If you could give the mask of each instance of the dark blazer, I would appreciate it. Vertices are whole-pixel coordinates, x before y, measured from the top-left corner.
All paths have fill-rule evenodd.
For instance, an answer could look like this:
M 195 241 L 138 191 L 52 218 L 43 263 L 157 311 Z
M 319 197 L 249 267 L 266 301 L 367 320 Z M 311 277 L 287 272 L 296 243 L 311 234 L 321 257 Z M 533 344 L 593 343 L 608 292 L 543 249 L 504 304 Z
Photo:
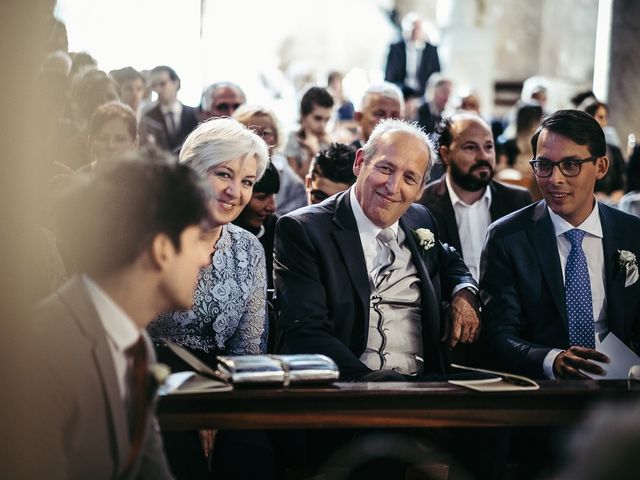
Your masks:
M 439 229 L 441 241 L 452 246 L 462 255 L 461 244 L 455 215 L 444 176 L 428 185 L 419 203 L 427 207 L 436 219 Z M 491 192 L 492 199 L 490 207 L 490 216 L 492 222 L 514 211 L 529 205 L 532 201 L 529 192 L 524 188 L 506 185 L 493 180 L 489 185 Z
M 420 63 L 418 66 L 417 77 L 420 88 L 418 92 L 405 86 L 406 68 L 406 44 L 404 39 L 390 45 L 386 63 L 385 80 L 399 86 L 407 97 L 407 93 L 413 96 L 422 96 L 425 91 L 427 81 L 431 74 L 440 71 L 440 64 L 436 46 L 429 43 L 425 43 Z
M 34 313 L 32 342 L 37 346 L 40 370 L 37 374 L 41 385 L 38 409 L 38 434 L 34 441 L 37 461 L 43 465 L 46 472 L 41 478 L 94 479 L 133 478 L 163 479 L 172 478 L 164 454 L 156 418 L 152 411 L 147 417 L 147 426 L 142 448 L 136 464 L 127 477 L 121 475 L 131 449 L 125 404 L 121 396 L 114 364 L 107 337 L 82 278 L 76 276 L 40 304 Z M 156 361 L 152 346 L 147 337 L 147 350 L 150 355 L 150 364 Z
M 545 201 L 541 201 L 505 217 L 492 224 L 488 231 L 481 262 L 481 297 L 484 303 L 481 342 L 484 351 L 495 367 L 538 378 L 543 377 L 543 359 L 552 348 L 567 349 L 569 344 L 564 285 L 554 229 Z M 640 219 L 599 203 L 600 220 L 602 225 L 607 309 L 606 314 L 609 330 L 633 348 L 637 346 L 640 313 L 640 281 L 625 288 L 625 270 L 618 265 L 618 250 L 626 250 L 640 255 Z
M 139 136 L 143 146 L 148 140 L 149 135 L 153 136 L 158 147 L 173 153 L 178 153 L 186 137 L 195 129 L 199 122 L 197 112 L 195 108 L 189 106 L 183 105 L 179 131 L 173 136 L 169 135 L 166 123 L 166 117 L 163 115 L 159 105 L 157 105 L 151 109 L 141 118 L 139 129 Z
M 360 378 L 371 371 L 358 359 L 366 347 L 368 330 L 370 290 L 364 255 L 355 219 L 350 204 L 349 189 L 318 204 L 306 207 L 279 218 L 276 229 L 274 268 L 276 291 L 280 308 L 279 329 L 283 342 L 283 353 L 320 353 L 331 357 L 339 366 L 342 379 L 352 380 Z M 475 284 L 460 256 L 437 241 L 434 247 L 425 252 L 418 245 L 411 230 L 428 227 L 438 237 L 436 222 L 428 211 L 422 205 L 412 205 L 400 220 L 400 226 L 403 230 L 421 281 L 422 324 L 425 372 L 445 373 L 448 366 L 440 339 L 441 333 L 440 306 L 442 298 L 449 298 L 454 287 L 463 282 Z

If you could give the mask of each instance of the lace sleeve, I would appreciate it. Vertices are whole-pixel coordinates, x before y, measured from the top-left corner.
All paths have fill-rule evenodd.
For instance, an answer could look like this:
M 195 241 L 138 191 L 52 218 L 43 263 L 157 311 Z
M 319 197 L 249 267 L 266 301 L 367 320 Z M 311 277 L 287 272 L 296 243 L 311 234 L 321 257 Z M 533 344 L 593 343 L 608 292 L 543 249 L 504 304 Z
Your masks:
M 268 323 L 266 303 L 266 291 L 267 285 L 265 252 L 257 240 L 248 244 L 249 252 L 249 265 L 246 282 L 242 287 L 248 289 L 246 308 L 240 319 L 237 329 L 229 339 L 227 343 L 229 354 L 236 355 L 248 354 L 252 355 L 266 353 L 268 330 Z

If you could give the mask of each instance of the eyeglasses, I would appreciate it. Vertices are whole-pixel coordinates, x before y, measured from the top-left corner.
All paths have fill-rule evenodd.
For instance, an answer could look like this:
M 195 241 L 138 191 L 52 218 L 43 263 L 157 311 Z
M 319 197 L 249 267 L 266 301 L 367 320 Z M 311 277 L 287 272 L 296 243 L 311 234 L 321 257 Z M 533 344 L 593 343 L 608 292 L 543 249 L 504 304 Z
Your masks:
M 239 103 L 222 103 L 214 105 L 216 106 L 214 107 L 219 111 L 229 112 L 233 112 L 239 108 L 241 104 Z
M 562 174 L 567 177 L 574 177 L 580 175 L 582 164 L 590 162 L 595 164 L 595 163 L 599 157 L 594 156 L 583 159 L 564 159 L 558 162 L 554 162 L 545 159 L 541 160 L 537 160 L 533 159 L 529 162 L 531 165 L 534 173 L 537 177 L 546 178 L 551 176 L 553 172 L 553 168 L 557 166 Z

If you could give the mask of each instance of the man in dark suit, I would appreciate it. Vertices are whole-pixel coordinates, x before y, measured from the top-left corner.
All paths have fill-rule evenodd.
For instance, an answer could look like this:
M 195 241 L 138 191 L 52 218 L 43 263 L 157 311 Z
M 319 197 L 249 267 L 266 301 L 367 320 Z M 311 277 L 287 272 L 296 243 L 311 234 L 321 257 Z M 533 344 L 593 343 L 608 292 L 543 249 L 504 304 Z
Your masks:
M 481 250 L 488 227 L 494 221 L 531 203 L 530 193 L 522 188 L 509 186 L 493 181 L 496 163 L 494 143 L 490 127 L 484 119 L 475 113 L 461 112 L 443 121 L 438 130 L 438 151 L 446 172 L 444 176 L 428 185 L 420 202 L 430 210 L 438 223 L 441 241 L 455 248 L 462 256 L 474 279 L 478 280 Z
M 426 134 L 406 122 L 388 119 L 378 123 L 364 148 L 357 151 L 354 169 L 357 179 L 353 187 L 324 201 L 281 217 L 276 228 L 274 271 L 276 289 L 280 307 L 279 325 L 284 353 L 323 353 L 337 362 L 343 380 L 423 378 L 431 374 L 446 374 L 449 368 L 441 341 L 440 303 L 442 299 L 451 300 L 455 314 L 453 324 L 463 332 L 460 336 L 462 343 L 476 340 L 479 322 L 476 311 L 475 283 L 459 255 L 441 244 L 435 220 L 423 206 L 413 204 L 422 194 L 434 154 Z
M 154 68 L 149 72 L 150 84 L 158 96 L 157 105 L 145 113 L 140 123 L 140 141 L 142 145 L 150 142 L 167 151 L 177 153 L 180 149 L 185 139 L 198 124 L 198 116 L 195 108 L 184 105 L 177 100 L 177 93 L 180 88 L 180 79 L 176 73 L 171 67 L 162 65 Z
M 390 45 L 386 63 L 385 80 L 399 86 L 402 90 L 405 98 L 420 97 L 424 94 L 427 81 L 432 74 L 440 71 L 440 63 L 436 47 L 428 42 L 422 26 L 422 20 L 414 13 L 408 13 L 402 21 L 403 38 Z
M 210 221 L 207 191 L 196 174 L 184 165 L 151 162 L 143 155 L 131 161 L 124 160 L 85 186 L 65 203 L 62 241 L 72 254 L 78 274 L 34 309 L 30 342 L 38 361 L 33 377 L 38 387 L 37 395 L 27 399 L 39 419 L 32 444 L 37 457 L 32 478 L 100 479 L 125 478 L 172 479 L 165 457 L 156 419 L 153 410 L 156 384 L 152 375 L 155 358 L 152 346 L 144 330 L 147 324 L 161 312 L 190 306 L 200 267 L 208 263 L 208 249 L 201 236 Z
M 490 227 L 483 251 L 481 265 L 481 295 L 484 302 L 482 343 L 487 356 L 496 367 L 538 378 L 585 378 L 584 372 L 603 374 L 602 368 L 590 360 L 607 361 L 607 357 L 596 349 L 606 334 L 614 334 L 630 347 L 637 341 L 640 316 L 640 285 L 635 255 L 640 253 L 640 220 L 597 202 L 593 194 L 595 182 L 606 174 L 609 165 L 604 134 L 596 121 L 586 113 L 575 110 L 559 110 L 545 119 L 531 140 L 534 158 L 531 163 L 544 200 L 501 219 Z

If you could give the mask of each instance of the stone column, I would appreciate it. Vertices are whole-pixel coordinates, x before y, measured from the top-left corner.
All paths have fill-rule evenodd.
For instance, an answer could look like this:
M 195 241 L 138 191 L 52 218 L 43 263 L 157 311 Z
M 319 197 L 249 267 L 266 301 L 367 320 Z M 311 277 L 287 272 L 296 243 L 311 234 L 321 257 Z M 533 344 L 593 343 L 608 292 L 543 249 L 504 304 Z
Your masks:
M 632 0 L 613 0 L 611 24 L 608 89 L 606 98 L 602 98 L 609 104 L 611 123 L 618 131 L 624 152 L 628 135 L 633 133 L 640 138 L 640 2 Z M 606 68 L 606 66 L 596 64 L 596 68 Z
M 482 113 L 487 116 L 492 113 L 494 97 L 494 77 L 495 37 L 493 29 L 487 24 L 484 9 L 488 7 L 485 2 L 474 0 L 439 0 L 437 8 L 438 25 L 441 31 L 441 37 L 439 52 L 443 73 L 454 81 L 455 90 L 464 89 L 475 91 L 479 95 Z

